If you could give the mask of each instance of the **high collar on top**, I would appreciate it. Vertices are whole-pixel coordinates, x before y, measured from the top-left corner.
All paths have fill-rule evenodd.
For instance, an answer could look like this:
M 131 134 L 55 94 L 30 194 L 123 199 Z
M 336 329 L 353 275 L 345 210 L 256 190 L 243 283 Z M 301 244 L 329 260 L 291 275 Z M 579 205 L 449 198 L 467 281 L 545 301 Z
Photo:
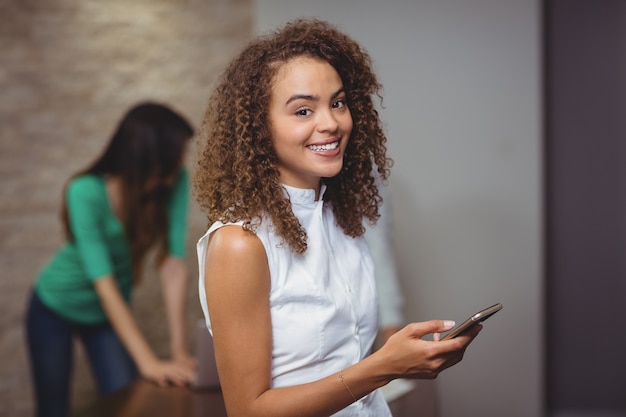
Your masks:
M 313 205 L 319 202 L 323 202 L 323 196 L 326 190 L 326 185 L 322 183 L 320 190 L 319 197 L 317 201 L 315 199 L 315 189 L 306 189 L 298 188 L 282 184 L 283 187 L 292 204 L 305 205 Z

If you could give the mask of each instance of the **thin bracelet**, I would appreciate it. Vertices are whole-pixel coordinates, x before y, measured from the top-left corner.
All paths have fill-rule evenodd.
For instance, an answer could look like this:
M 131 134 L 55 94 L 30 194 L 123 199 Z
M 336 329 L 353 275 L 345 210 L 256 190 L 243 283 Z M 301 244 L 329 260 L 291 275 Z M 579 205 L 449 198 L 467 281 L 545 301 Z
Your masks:
M 349 387 L 346 383 L 343 376 L 342 371 L 340 371 L 338 375 L 338 377 L 348 392 L 352 398 L 355 403 L 357 400 L 353 393 L 352 392 Z

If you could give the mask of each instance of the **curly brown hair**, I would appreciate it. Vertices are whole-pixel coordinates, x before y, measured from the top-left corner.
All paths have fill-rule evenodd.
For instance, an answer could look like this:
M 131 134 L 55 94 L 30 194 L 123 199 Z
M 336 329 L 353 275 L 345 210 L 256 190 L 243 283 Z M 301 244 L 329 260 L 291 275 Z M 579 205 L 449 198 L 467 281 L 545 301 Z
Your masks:
M 315 19 L 296 19 L 275 32 L 259 37 L 250 43 L 226 68 L 210 98 L 198 137 L 200 150 L 193 183 L 195 196 L 202 208 L 206 210 L 210 221 L 234 222 L 243 221 L 245 230 L 253 232 L 263 217 L 267 214 L 273 223 L 277 234 L 297 253 L 303 253 L 307 246 L 307 234 L 291 210 L 291 204 L 280 183 L 277 156 L 272 144 L 268 113 L 275 76 L 284 64 L 302 56 L 321 60 L 330 64 L 340 76 L 346 92 L 346 99 L 353 121 L 353 127 L 345 153 L 342 171 L 332 178 L 323 178 L 327 187 L 323 201 L 330 203 L 337 223 L 347 235 L 354 237 L 361 236 L 365 231 L 363 220 L 375 223 L 379 216 L 378 207 L 382 201 L 376 185 L 374 169 L 383 180 L 387 180 L 392 162 L 386 155 L 386 139 L 379 116 L 372 99 L 374 94 L 383 102 L 379 92 L 382 87 L 373 71 L 370 56 L 351 38 L 329 23 Z

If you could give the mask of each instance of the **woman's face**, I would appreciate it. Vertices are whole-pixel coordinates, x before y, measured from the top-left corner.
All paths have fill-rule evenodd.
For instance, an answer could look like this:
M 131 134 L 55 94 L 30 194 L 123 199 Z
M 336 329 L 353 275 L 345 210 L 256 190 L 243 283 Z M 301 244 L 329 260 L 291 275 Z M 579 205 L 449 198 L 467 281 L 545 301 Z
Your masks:
M 324 61 L 306 57 L 299 57 L 285 63 L 278 71 L 273 84 L 269 112 L 272 140 L 277 156 L 281 182 L 289 186 L 319 190 L 321 177 L 333 177 L 341 171 L 344 153 L 352 130 L 352 118 L 346 103 L 346 96 L 340 76 L 332 66 Z

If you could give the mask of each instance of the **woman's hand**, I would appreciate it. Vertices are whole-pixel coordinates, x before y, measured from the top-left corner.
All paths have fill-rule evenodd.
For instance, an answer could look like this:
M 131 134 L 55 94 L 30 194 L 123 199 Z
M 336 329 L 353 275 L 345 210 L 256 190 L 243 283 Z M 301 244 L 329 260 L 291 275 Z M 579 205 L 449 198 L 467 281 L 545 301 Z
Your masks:
M 140 370 L 141 375 L 145 378 L 161 386 L 175 385 L 176 386 L 184 386 L 194 381 L 196 376 L 195 363 L 178 360 L 161 360 L 157 359 L 148 362 Z
M 386 342 L 392 335 L 396 333 L 402 329 L 402 327 L 398 326 L 388 326 L 390 327 L 385 327 L 380 329 L 379 332 L 379 343 L 382 344 L 386 343 Z
M 392 379 L 399 378 L 434 379 L 444 370 L 461 361 L 468 346 L 482 329 L 482 325 L 478 325 L 465 333 L 451 340 L 439 341 L 439 333 L 449 330 L 454 326 L 454 322 L 439 320 L 433 320 L 425 322 L 411 323 L 392 335 L 376 354 L 385 356 L 384 360 L 391 368 Z M 433 342 L 422 338 L 428 334 L 434 334 Z
M 188 367 L 192 369 L 196 369 L 197 363 L 196 359 L 192 356 L 185 350 L 181 350 L 172 353 L 172 360 L 177 363 L 181 364 L 183 366 Z

